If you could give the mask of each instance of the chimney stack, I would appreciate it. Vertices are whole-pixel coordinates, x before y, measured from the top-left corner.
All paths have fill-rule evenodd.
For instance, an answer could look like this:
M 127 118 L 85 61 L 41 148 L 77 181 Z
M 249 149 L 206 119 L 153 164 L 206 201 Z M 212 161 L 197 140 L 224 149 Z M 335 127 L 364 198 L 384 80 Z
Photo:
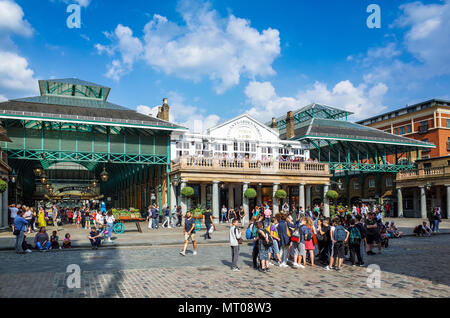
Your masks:
M 277 129 L 277 124 L 276 119 L 274 116 L 272 119 L 272 122 L 270 126 L 272 129 Z
M 294 123 L 294 118 L 293 113 L 294 112 L 291 111 L 287 112 L 286 121 L 286 139 L 290 139 L 295 136 Z

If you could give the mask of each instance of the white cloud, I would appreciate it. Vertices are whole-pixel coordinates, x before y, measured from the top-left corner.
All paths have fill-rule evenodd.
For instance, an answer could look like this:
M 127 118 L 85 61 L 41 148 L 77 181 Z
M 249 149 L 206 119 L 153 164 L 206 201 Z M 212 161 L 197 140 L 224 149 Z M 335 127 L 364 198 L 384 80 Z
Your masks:
M 337 83 L 330 91 L 325 83 L 316 82 L 312 88 L 304 91 L 300 91 L 295 97 L 281 97 L 277 95 L 273 86 L 270 82 L 250 82 L 245 91 L 249 104 L 253 106 L 248 112 L 253 116 L 263 121 L 268 121 L 272 117 L 277 117 L 284 114 L 288 111 L 293 111 L 312 103 L 320 103 L 350 111 L 354 113 L 351 118 L 355 120 L 369 117 L 385 110 L 386 108 L 382 103 L 383 98 L 387 92 L 388 88 L 385 84 L 379 83 L 370 87 L 364 83 L 356 86 L 351 82 L 346 80 Z
M 5 96 L 1 95 L 0 96 L 0 102 L 3 102 L 8 100 Z
M 131 70 L 131 65 L 138 60 L 142 60 L 155 69 L 188 80 L 199 81 L 206 77 L 213 81 L 216 92 L 221 93 L 238 84 L 241 77 L 245 76 L 252 79 L 256 76 L 266 76 L 276 74 L 271 65 L 280 52 L 279 31 L 269 28 L 260 32 L 250 26 L 250 21 L 231 15 L 227 18 L 221 18 L 215 10 L 211 9 L 209 4 L 198 4 L 188 1 L 181 1 L 178 10 L 182 16 L 185 25 L 179 25 L 156 13 L 144 28 L 144 35 L 142 39 L 134 38 L 130 29 L 126 27 L 120 26 L 129 30 L 121 34 L 117 34 L 117 27 L 111 46 L 98 45 L 97 49 L 100 53 L 113 51 L 121 57 L 118 65 L 109 65 L 109 77 L 119 78 Z M 125 36 L 128 41 L 122 41 Z
M 22 9 L 18 4 L 11 0 L 0 0 L 0 93 L 3 98 L 12 97 L 16 97 L 17 92 L 26 93 L 34 93 L 38 92 L 37 81 L 34 77 L 34 73 L 29 64 L 28 60 L 17 52 L 16 46 L 11 37 L 14 35 L 28 37 L 33 34 L 33 30 L 31 26 L 24 18 L 24 13 Z
M 16 34 L 28 37 L 33 34 L 33 30 L 31 26 L 24 18 L 24 13 L 22 9 L 18 4 L 11 0 L 0 0 L 0 36 L 6 33 L 11 34 Z
M 29 66 L 28 62 L 25 58 L 20 56 L 16 53 L 4 51 L 0 51 L 0 89 L 5 90 L 21 91 L 26 92 L 38 92 L 38 86 L 37 81 L 34 77 L 34 72 Z
M 200 133 L 204 132 L 205 130 L 218 124 L 220 120 L 220 116 L 213 114 L 206 114 L 204 110 L 196 106 L 189 105 L 182 96 L 175 92 L 170 92 L 168 95 L 168 103 L 170 107 L 169 115 L 170 121 L 189 128 L 191 132 Z M 144 105 L 140 105 L 136 107 L 136 111 L 143 114 L 156 117 L 158 110 L 158 106 L 151 107 Z
M 357 55 L 356 64 L 366 69 L 364 77 L 365 81 L 372 84 L 381 81 L 389 83 L 389 86 L 395 86 L 412 89 L 417 89 L 424 85 L 425 81 L 442 75 L 450 75 L 450 0 L 446 0 L 441 4 L 433 4 L 425 5 L 420 2 L 408 3 L 400 6 L 401 14 L 390 27 L 406 29 L 401 42 L 392 42 L 382 47 L 371 48 L 363 55 Z M 412 57 L 407 62 L 399 57 L 406 54 Z
M 66 4 L 77 3 L 82 7 L 88 7 L 91 1 L 92 0 L 49 0 L 52 2 L 62 2 Z

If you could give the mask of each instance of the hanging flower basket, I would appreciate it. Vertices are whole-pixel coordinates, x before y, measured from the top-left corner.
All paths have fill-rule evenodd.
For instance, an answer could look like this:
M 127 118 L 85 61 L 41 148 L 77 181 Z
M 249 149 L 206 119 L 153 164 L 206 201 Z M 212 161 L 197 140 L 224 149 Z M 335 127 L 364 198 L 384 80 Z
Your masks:
M 326 194 L 326 197 L 329 199 L 336 200 L 339 196 L 338 192 L 337 192 L 333 190 L 329 190 Z
M 194 195 L 194 189 L 191 187 L 187 187 L 189 186 L 185 187 L 181 190 L 181 194 L 186 197 L 190 197 Z
M 257 193 L 255 189 L 253 188 L 249 188 L 244 192 L 244 196 L 249 199 L 252 199 L 256 197 L 257 195 Z
M 5 192 L 8 186 L 8 185 L 5 181 L 0 179 L 0 193 L 1 193 Z
M 275 193 L 275 197 L 278 199 L 285 199 L 287 196 L 287 194 L 285 190 L 277 190 Z

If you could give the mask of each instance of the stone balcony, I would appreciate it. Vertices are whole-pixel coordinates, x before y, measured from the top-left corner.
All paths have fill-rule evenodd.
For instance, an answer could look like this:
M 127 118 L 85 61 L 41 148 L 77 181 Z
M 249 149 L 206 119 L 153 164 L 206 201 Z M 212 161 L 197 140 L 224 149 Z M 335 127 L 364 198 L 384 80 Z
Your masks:
M 397 175 L 396 180 L 399 181 L 409 181 L 421 179 L 435 178 L 446 177 L 450 177 L 450 166 L 444 166 L 442 167 L 436 167 L 420 169 L 415 170 L 403 171 L 398 172 Z
M 291 176 L 299 176 L 330 177 L 329 164 L 309 162 L 295 162 L 273 161 L 234 159 L 204 158 L 192 157 L 182 157 L 172 162 L 171 169 L 171 173 L 186 172 L 229 174 L 252 175 L 266 175 Z

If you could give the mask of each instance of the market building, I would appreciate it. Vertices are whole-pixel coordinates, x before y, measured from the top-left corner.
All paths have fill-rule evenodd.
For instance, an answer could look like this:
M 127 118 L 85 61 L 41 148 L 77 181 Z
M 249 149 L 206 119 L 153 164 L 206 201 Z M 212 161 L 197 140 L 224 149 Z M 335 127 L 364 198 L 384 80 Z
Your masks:
M 279 210 L 279 203 L 274 193 L 279 189 L 285 190 L 288 195 L 286 202 L 304 207 L 311 206 L 314 201 L 310 190 L 313 185 L 319 187 L 321 191 L 317 198 L 317 202 L 323 201 L 325 185 L 329 183 L 330 173 L 327 164 L 312 162 L 309 158 L 309 149 L 307 144 L 297 141 L 289 141 L 280 139 L 278 131 L 267 126 L 247 114 L 243 114 L 209 129 L 203 134 L 186 133 L 182 134 L 173 134 L 172 141 L 172 166 L 171 173 L 173 202 L 177 197 L 184 210 L 199 205 L 213 209 L 213 215 L 218 218 L 219 208 L 223 205 L 229 208 L 238 208 L 242 205 L 246 211 L 265 202 L 272 206 L 275 213 Z M 181 196 L 181 190 L 186 186 L 191 186 L 195 192 L 193 197 L 186 199 Z M 244 196 L 245 190 L 251 187 L 257 191 L 257 197 L 253 199 L 248 199 Z
M 40 96 L 15 99 L 0 103 L 0 122 L 11 142 L 1 141 L 0 146 L 8 158 L 8 163 L 16 175 L 15 183 L 9 183 L 7 194 L 9 203 L 20 203 L 33 206 L 39 201 L 46 202 L 56 202 L 62 205 L 80 206 L 84 200 L 104 200 L 108 207 L 145 209 L 151 203 L 159 203 L 160 206 L 170 204 L 169 188 L 170 154 L 170 134 L 175 131 L 183 131 L 187 129 L 160 118 L 167 118 L 168 109 L 167 100 L 164 100 L 157 118 L 144 115 L 108 101 L 110 88 L 82 80 L 70 78 L 68 79 L 39 80 Z M 7 210 L 3 209 L 3 216 L 7 215 Z

